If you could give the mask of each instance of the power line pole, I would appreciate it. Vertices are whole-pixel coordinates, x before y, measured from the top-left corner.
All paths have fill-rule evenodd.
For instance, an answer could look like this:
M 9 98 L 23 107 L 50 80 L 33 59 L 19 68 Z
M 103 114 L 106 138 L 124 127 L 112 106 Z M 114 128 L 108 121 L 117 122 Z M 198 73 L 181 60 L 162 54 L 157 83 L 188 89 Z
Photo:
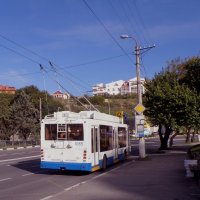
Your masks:
M 148 50 L 156 46 L 151 46 L 142 48 L 138 46 L 138 43 L 136 43 L 135 51 L 136 59 L 136 65 L 137 83 L 137 105 L 143 107 L 142 102 L 141 80 L 140 75 L 140 59 L 141 51 L 144 50 Z M 135 119 L 136 123 L 135 124 L 135 128 L 137 132 L 138 135 L 139 131 L 139 127 L 143 130 L 143 134 L 144 135 L 144 121 L 143 111 L 138 113 L 135 112 Z M 143 136 L 139 138 L 139 156 L 140 158 L 144 158 L 146 157 L 145 146 L 145 141 Z
M 125 39 L 130 38 L 134 40 L 136 45 L 135 47 L 136 65 L 137 83 L 137 105 L 135 108 L 135 128 L 136 132 L 139 137 L 139 156 L 140 158 L 144 158 L 146 157 L 145 152 L 145 148 L 144 131 L 144 119 L 143 112 L 145 108 L 144 107 L 142 104 L 142 95 L 141 88 L 140 69 L 140 59 L 141 51 L 144 51 L 141 53 L 143 53 L 155 47 L 155 45 L 147 47 L 141 48 L 135 38 L 127 35 L 123 35 L 119 36 L 123 39 Z M 142 50 L 147 50 L 145 51 Z

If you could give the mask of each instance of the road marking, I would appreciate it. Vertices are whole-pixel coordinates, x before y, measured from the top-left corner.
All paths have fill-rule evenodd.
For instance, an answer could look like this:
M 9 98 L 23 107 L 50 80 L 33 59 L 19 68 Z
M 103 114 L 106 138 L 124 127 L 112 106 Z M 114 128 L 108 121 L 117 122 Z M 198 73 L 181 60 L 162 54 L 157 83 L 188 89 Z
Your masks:
M 0 162 L 4 162 L 11 161 L 20 160 L 30 158 L 40 157 L 40 155 L 36 155 L 38 156 L 32 156 L 26 157 L 16 158 L 12 159 L 0 160 Z
M 52 198 L 54 196 L 48 196 L 46 197 L 45 197 L 39 200 L 46 200 Z
M 6 178 L 4 179 L 0 179 L 0 182 L 12 179 L 13 178 Z
M 27 176 L 35 174 L 33 173 L 28 173 L 26 174 L 21 175 L 23 176 Z
M 63 189 L 66 191 L 68 191 L 79 186 L 81 183 L 77 183 L 79 184 L 76 184 L 70 187 Z
M 80 182 L 76 184 L 64 189 L 64 190 L 53 195 L 48 196 L 42 199 L 39 200 L 46 200 L 51 198 L 55 198 L 60 195 L 64 193 L 65 192 L 69 191 L 82 185 L 90 181 L 94 181 L 93 180 L 105 175 L 116 169 L 118 169 L 122 167 L 126 166 L 132 163 L 133 162 L 135 161 L 131 161 L 131 162 L 124 164 L 123 165 L 110 170 L 106 172 L 102 173 L 98 175 L 88 179 L 88 180 Z

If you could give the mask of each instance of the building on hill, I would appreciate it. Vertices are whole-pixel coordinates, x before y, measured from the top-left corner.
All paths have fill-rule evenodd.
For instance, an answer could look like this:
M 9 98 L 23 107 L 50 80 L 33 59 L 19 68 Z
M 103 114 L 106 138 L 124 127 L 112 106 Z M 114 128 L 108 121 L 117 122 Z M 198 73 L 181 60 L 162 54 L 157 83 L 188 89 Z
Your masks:
M 129 93 L 137 93 L 137 78 L 136 77 L 128 80 L 129 86 Z M 145 84 L 145 79 L 144 78 L 140 78 L 141 86 L 141 93 L 144 94 L 145 93 L 144 82 Z
M 14 94 L 15 94 L 16 90 L 16 88 L 14 87 L 2 85 L 0 85 L 0 93 Z
M 129 84 L 129 82 L 128 81 L 124 81 L 124 82 L 121 87 L 120 89 L 120 93 L 121 95 L 125 95 L 130 93 Z
M 117 81 L 105 84 L 106 87 L 105 88 L 106 94 L 112 95 L 116 95 L 120 94 L 120 89 L 122 86 L 124 82 L 123 80 L 119 80 Z
M 102 83 L 98 84 L 97 84 L 92 87 L 92 91 L 94 96 L 99 95 L 104 95 L 106 92 L 106 86 Z
M 107 94 L 111 95 L 115 95 L 119 94 L 124 95 L 128 94 L 137 93 L 137 77 L 130 79 L 126 81 L 121 80 L 105 84 L 101 83 L 100 84 L 96 84 L 92 89 L 93 89 L 93 95 L 103 95 Z M 144 85 L 145 79 L 143 78 L 141 78 L 141 91 L 143 95 L 145 91 Z
M 70 94 L 66 93 L 62 93 L 61 91 L 57 91 L 55 92 L 51 95 L 55 98 L 60 99 L 69 99 L 70 98 Z

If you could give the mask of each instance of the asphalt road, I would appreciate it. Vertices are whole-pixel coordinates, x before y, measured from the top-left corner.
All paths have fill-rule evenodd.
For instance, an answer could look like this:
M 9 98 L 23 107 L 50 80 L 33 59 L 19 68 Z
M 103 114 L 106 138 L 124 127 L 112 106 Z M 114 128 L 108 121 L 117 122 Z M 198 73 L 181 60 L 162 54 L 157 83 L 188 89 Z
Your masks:
M 147 152 L 154 154 L 154 157 L 146 162 L 140 162 L 136 160 L 138 145 L 138 141 L 132 141 L 133 147 L 131 155 L 126 162 L 114 165 L 108 168 L 106 172 L 99 171 L 94 173 L 88 173 L 45 170 L 40 170 L 39 163 L 40 148 L 23 149 L 4 151 L 0 151 L 0 199 L 5 200 L 45 200 L 49 199 L 72 200 L 86 200 L 101 199 L 105 200 L 116 199 L 114 200 L 122 199 L 155 200 L 153 199 L 166 200 L 171 199 L 175 200 L 190 199 L 200 199 L 200 192 L 195 184 L 192 180 L 188 180 L 192 189 L 187 192 L 188 186 L 188 181 L 185 177 L 183 166 L 183 161 L 185 157 L 186 148 L 182 148 L 183 137 L 182 139 L 181 137 L 176 139 L 175 143 L 178 153 L 169 155 L 171 156 L 161 155 L 156 156 L 159 143 L 158 139 L 150 139 L 146 140 L 146 146 Z M 164 168 L 170 168 L 174 169 L 174 176 L 167 174 L 171 171 Z M 171 196 L 167 188 L 172 186 Z M 158 167 L 159 171 L 153 169 Z M 170 179 L 165 180 L 166 177 L 170 177 Z M 156 188 L 156 187 L 160 188 L 160 192 Z M 164 178 L 158 173 L 160 173 L 164 176 Z M 166 183 L 168 187 L 164 187 Z M 159 161 L 162 157 L 162 162 Z M 166 165 L 172 163 L 167 167 Z M 165 193 L 165 196 L 161 195 Z M 175 179 L 175 184 L 173 178 Z

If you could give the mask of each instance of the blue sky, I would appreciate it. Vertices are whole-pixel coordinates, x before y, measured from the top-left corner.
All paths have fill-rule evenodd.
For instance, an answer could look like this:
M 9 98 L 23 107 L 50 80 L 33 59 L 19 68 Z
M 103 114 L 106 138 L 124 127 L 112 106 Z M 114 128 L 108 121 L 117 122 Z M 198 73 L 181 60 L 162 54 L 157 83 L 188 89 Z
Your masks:
M 97 83 L 106 83 L 118 80 L 127 80 L 136 76 L 135 63 L 135 57 L 133 53 L 135 45 L 134 40 L 128 39 L 124 40 L 120 39 L 120 34 L 127 34 L 134 37 L 142 47 L 156 44 L 156 47 L 142 55 L 141 76 L 151 78 L 165 67 L 168 61 L 179 57 L 183 59 L 188 57 L 200 55 L 200 0 L 142 0 L 85 0 L 92 10 L 93 14 L 82 0 L 0 0 L 0 67 L 1 71 L 0 76 L 0 84 L 14 86 L 18 89 L 30 85 L 35 85 L 41 90 L 48 90 L 50 94 L 59 89 L 58 82 L 73 95 L 81 95 L 91 90 L 92 86 Z M 54 69 L 49 65 L 48 61 L 54 62 Z M 44 70 L 40 70 L 39 63 L 43 66 Z M 24 46 L 26 49 L 19 47 Z

